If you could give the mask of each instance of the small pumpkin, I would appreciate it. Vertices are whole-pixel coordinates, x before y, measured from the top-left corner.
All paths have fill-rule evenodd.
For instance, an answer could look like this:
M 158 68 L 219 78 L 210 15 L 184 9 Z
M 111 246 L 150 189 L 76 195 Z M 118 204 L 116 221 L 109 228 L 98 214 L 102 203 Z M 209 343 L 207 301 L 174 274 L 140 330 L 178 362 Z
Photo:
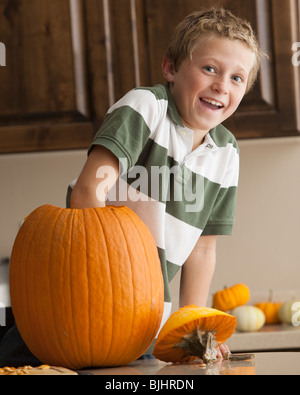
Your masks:
M 264 326 L 265 322 L 265 316 L 263 312 L 258 308 L 254 306 L 239 306 L 232 311 L 232 315 L 236 316 L 237 322 L 236 329 L 241 332 L 252 332 L 260 330 Z
M 217 354 L 216 347 L 224 343 L 234 333 L 236 325 L 236 318 L 226 313 L 210 308 L 200 307 L 192 305 L 180 309 L 169 318 L 161 330 L 157 338 L 153 354 L 156 358 L 166 362 L 189 362 L 197 359 L 201 359 L 206 363 L 215 361 Z
M 27 217 L 16 238 L 11 256 L 10 279 L 11 299 L 13 312 L 20 334 L 33 354 L 44 363 L 74 369 L 93 366 L 107 366 L 126 365 L 141 356 L 149 347 L 157 334 L 163 314 L 163 282 L 159 257 L 153 237 L 148 229 L 135 213 L 126 207 L 112 207 L 84 209 L 64 209 L 48 205 L 38 208 Z
M 214 294 L 213 299 L 213 307 L 218 310 L 226 312 L 235 308 L 239 306 L 245 305 L 250 299 L 250 291 L 248 287 L 244 284 L 237 284 L 229 288 L 225 287 L 224 289 L 219 291 Z
M 300 308 L 300 300 L 290 300 L 285 302 L 284 302 L 279 309 L 278 314 L 279 319 L 281 323 L 285 323 L 290 325 L 299 326 Z
M 273 294 L 272 290 L 270 290 L 269 295 L 269 301 L 267 302 L 262 302 L 255 304 L 255 307 L 259 308 L 264 313 L 266 321 L 265 323 L 268 325 L 271 324 L 276 324 L 280 323 L 278 312 L 282 304 L 281 302 L 273 302 Z

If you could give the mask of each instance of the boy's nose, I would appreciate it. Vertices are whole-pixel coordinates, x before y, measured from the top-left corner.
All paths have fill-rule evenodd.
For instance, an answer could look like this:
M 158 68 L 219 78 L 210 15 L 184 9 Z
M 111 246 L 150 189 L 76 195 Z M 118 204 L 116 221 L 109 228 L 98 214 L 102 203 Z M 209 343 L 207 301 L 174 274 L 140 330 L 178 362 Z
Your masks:
M 223 94 L 228 94 L 228 86 L 227 82 L 223 79 L 218 79 L 214 81 L 211 88 L 215 92 Z

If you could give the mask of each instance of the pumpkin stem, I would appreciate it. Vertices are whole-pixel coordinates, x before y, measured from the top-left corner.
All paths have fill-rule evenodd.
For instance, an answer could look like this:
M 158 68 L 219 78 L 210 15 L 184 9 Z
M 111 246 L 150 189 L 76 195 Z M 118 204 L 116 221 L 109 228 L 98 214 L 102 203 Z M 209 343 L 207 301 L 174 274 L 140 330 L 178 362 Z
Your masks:
M 270 303 L 273 302 L 273 289 L 270 289 L 269 292 L 269 301 Z
M 174 344 L 174 348 L 181 348 L 186 352 L 186 357 L 190 356 L 194 356 L 200 359 L 205 363 L 215 362 L 217 359 L 217 354 L 215 336 L 214 336 L 216 332 L 212 331 L 208 332 L 204 332 L 197 328 L 192 332 L 187 334 L 182 338 L 180 342 L 175 345 Z

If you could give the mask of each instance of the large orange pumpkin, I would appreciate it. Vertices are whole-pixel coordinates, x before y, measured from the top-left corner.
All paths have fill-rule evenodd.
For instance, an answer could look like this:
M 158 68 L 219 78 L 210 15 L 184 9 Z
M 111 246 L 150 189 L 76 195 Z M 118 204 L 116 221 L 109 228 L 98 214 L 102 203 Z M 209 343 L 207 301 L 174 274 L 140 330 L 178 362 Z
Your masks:
M 44 363 L 76 369 L 89 366 L 111 366 L 128 364 L 143 354 L 151 344 L 159 328 L 163 311 L 163 281 L 157 249 L 151 233 L 138 216 L 127 207 L 112 207 L 88 209 L 64 209 L 46 205 L 37 209 L 27 217 L 16 238 L 12 252 L 10 277 L 12 306 L 17 325 L 21 335 L 32 353 Z

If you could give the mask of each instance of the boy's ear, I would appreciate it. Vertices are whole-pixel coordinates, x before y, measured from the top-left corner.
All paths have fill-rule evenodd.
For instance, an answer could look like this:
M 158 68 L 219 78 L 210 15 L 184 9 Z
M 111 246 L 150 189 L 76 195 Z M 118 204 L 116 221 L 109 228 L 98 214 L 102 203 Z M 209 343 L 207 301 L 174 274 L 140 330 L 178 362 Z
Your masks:
M 174 81 L 174 77 L 176 72 L 175 69 L 174 65 L 172 60 L 166 56 L 164 56 L 162 63 L 162 69 L 163 77 L 164 77 L 166 81 L 170 83 Z

